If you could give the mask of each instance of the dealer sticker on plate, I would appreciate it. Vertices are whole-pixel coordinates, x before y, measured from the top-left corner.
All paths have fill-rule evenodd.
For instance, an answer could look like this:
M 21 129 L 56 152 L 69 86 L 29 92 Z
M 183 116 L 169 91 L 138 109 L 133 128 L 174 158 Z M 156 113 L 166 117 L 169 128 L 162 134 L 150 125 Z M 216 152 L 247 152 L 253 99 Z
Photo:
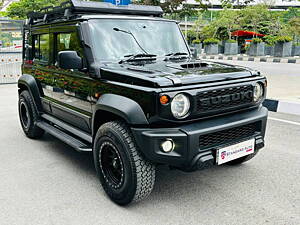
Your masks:
M 217 155 L 217 164 L 220 165 L 225 163 L 242 157 L 250 154 L 254 153 L 255 143 L 255 139 L 251 139 L 251 140 L 246 141 L 230 146 L 223 148 L 218 150 Z

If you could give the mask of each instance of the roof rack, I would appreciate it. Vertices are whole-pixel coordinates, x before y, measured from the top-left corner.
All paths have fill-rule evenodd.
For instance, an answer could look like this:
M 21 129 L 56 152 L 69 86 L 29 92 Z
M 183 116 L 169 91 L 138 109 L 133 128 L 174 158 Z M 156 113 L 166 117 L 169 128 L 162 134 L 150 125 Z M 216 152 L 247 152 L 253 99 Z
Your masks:
M 115 5 L 111 3 L 105 2 L 88 1 L 78 0 L 69 0 L 71 1 L 64 2 L 59 6 L 54 7 L 50 6 L 42 9 L 38 12 L 31 12 L 28 14 L 29 24 L 45 23 L 51 21 L 61 19 L 66 19 L 75 18 L 81 15 L 86 14 L 115 14 L 136 15 L 162 17 L 163 11 L 161 7 L 157 6 L 135 5 L 132 4 L 128 5 Z

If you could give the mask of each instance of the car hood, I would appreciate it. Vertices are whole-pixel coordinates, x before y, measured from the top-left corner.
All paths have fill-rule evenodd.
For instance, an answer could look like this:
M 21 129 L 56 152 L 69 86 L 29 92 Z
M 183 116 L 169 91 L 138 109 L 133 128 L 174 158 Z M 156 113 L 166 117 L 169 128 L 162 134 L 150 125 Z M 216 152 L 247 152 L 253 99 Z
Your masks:
M 126 83 L 151 87 L 162 87 L 186 85 L 222 81 L 244 78 L 259 75 L 259 73 L 248 68 L 221 63 L 207 61 L 191 60 L 186 60 L 184 61 L 141 61 L 121 64 L 115 63 L 109 63 L 101 66 L 100 71 L 101 78 L 104 79 Z

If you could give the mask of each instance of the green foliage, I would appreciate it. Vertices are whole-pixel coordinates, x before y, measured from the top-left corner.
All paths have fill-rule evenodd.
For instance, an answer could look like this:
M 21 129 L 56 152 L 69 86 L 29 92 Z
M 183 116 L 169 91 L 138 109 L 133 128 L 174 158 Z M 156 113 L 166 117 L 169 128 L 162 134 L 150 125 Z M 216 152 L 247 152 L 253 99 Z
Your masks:
M 274 46 L 276 42 L 276 38 L 278 37 L 271 35 L 267 35 L 263 37 L 264 42 L 269 46 Z
M 224 40 L 231 39 L 231 33 L 236 30 L 240 28 L 239 21 L 239 13 L 240 12 L 229 9 L 225 9 L 225 10 L 219 12 L 219 17 L 215 20 L 208 24 L 208 25 L 204 26 L 201 32 L 201 39 L 206 39 L 210 37 L 219 38 L 217 39 Z
M 278 36 L 277 38 L 276 36 L 275 42 L 278 43 L 282 43 L 289 42 L 293 41 L 293 38 L 289 36 Z
M 202 42 L 198 39 L 196 39 L 192 41 L 192 44 L 200 44 Z
M 14 19 L 24 19 L 26 18 L 28 13 L 34 10 L 37 11 L 41 9 L 42 8 L 49 6 L 56 6 L 65 1 L 63 0 L 21 0 L 17 2 L 13 2 L 8 8 L 6 12 L 6 16 L 7 16 Z
M 228 43 L 237 43 L 237 41 L 232 39 L 229 39 L 225 41 Z
M 200 38 L 201 34 L 201 31 L 203 27 L 206 23 L 207 22 L 202 19 L 203 17 L 202 13 L 198 13 L 197 17 L 199 18 L 195 21 L 193 28 L 192 27 L 192 31 L 196 34 L 196 39 L 200 39 L 201 37 Z
M 300 9 L 292 7 L 291 7 L 286 11 L 285 11 L 282 17 L 283 22 L 288 23 L 291 19 L 295 18 L 300 17 Z
M 225 39 L 231 39 L 231 34 L 232 32 L 241 28 L 240 25 L 240 19 L 239 12 L 234 10 L 228 9 L 224 9 L 220 14 L 220 18 L 216 21 L 214 23 L 216 27 L 217 25 L 217 31 L 223 30 L 226 31 Z M 217 32 L 220 33 L 222 32 Z M 223 37 L 222 39 L 224 39 Z
M 288 33 L 291 35 L 295 38 L 296 37 L 300 38 L 300 16 L 298 17 L 294 17 L 290 19 L 288 23 L 289 27 L 288 28 L 290 32 Z
M 193 43 L 191 42 L 196 39 L 196 33 L 192 30 L 188 30 L 187 33 L 187 39 L 189 43 Z
M 202 42 L 206 45 L 213 44 L 217 44 L 221 41 L 215 38 L 208 38 L 209 39 L 206 39 Z
M 218 28 L 213 24 L 215 23 L 210 23 L 210 24 L 203 27 L 201 31 L 201 38 L 202 40 L 207 39 L 211 37 L 216 37 L 217 31 L 216 29 Z
M 260 38 L 253 38 L 252 41 L 252 43 L 256 44 L 261 43 L 264 41 Z
M 240 22 L 244 30 L 248 30 L 264 34 L 268 33 L 268 30 L 265 29 L 268 28 L 273 24 L 275 19 L 268 9 L 268 6 L 264 4 L 256 4 L 258 5 L 249 6 L 244 8 L 240 10 L 240 18 L 241 16 Z
M 236 30 L 247 30 L 262 34 L 269 35 L 266 37 L 268 45 L 274 45 L 275 41 L 273 37 L 276 36 L 291 36 L 295 40 L 300 40 L 300 10 L 295 8 L 291 8 L 285 12 L 271 11 L 267 8 L 269 7 L 265 4 L 258 4 L 244 7 L 239 11 L 226 8 L 226 6 L 224 10 L 218 12 L 218 16 L 210 23 L 203 27 L 201 32 L 200 39 L 203 39 L 211 37 L 217 38 L 223 40 L 231 39 L 231 33 Z

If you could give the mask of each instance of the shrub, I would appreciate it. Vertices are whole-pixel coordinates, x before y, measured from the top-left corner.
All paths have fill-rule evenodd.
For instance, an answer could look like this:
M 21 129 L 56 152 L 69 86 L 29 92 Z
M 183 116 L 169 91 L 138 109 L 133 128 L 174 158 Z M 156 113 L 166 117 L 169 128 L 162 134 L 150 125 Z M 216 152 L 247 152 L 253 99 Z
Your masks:
M 292 37 L 288 36 L 278 36 L 275 40 L 276 43 L 281 43 L 290 42 L 294 39 Z
M 193 39 L 192 44 L 200 44 L 202 42 L 198 39 L 194 40 Z
M 227 43 L 236 43 L 238 41 L 231 39 L 226 40 Z
M 262 42 L 264 41 L 260 38 L 253 38 L 252 41 L 252 43 L 257 44 Z
M 271 35 L 267 35 L 263 37 L 263 40 L 266 42 L 267 46 L 274 46 L 276 42 L 276 38 L 278 37 Z
M 206 39 L 202 42 L 206 45 L 213 44 L 218 44 L 219 42 L 219 40 L 215 38 L 208 38 L 209 39 Z

